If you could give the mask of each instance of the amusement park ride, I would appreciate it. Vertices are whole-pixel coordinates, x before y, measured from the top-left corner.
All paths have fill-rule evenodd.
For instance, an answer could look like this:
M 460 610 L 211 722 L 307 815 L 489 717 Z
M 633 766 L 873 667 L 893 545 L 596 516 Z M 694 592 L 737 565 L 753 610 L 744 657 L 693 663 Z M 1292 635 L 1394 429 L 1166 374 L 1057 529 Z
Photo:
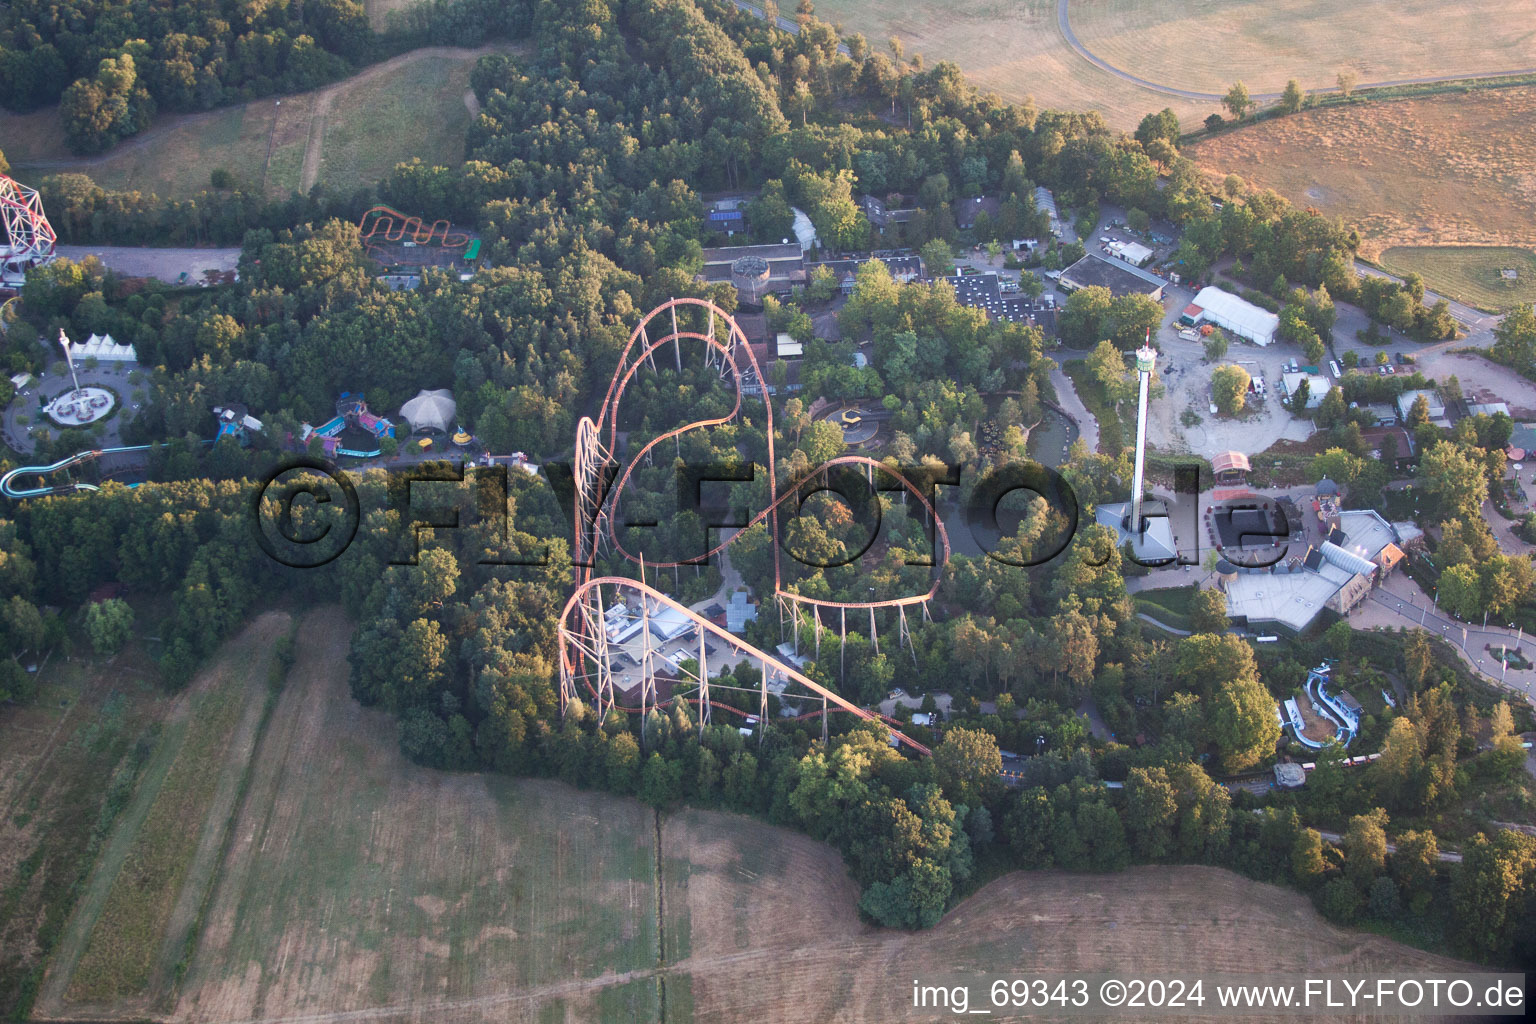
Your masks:
M 759 667 L 758 714 L 747 718 L 761 739 L 768 717 L 769 679 L 784 680 L 805 690 L 813 705 L 819 698 L 820 710 L 799 717 L 821 716 L 823 737 L 827 736 L 827 714 L 840 710 L 865 720 L 886 722 L 893 740 L 927 755 L 928 748 L 900 732 L 888 718 L 853 704 L 785 663 L 648 585 L 643 578 L 648 569 L 674 568 L 698 562 L 650 562 L 624 549 L 618 538 L 615 512 L 634 468 L 657 447 L 688 431 L 733 422 L 742 414 L 743 381 L 764 379 L 746 337 L 734 319 L 705 299 L 681 298 L 664 303 L 646 315 L 629 338 L 596 421 L 586 416 L 579 421 L 575 457 L 574 590 L 562 612 L 559 627 L 562 708 L 581 698 L 592 699 L 600 719 L 612 709 L 642 715 L 668 702 L 659 696 L 658 673 L 664 671 L 679 684 L 670 698 L 696 704 L 701 731 L 710 722 L 713 709 L 745 714 L 733 706 L 712 700 L 707 658 L 710 641 L 718 642 Z M 670 345 L 679 368 L 682 340 L 704 342 L 707 362 L 735 385 L 735 405 L 722 417 L 694 422 L 657 436 L 638 451 L 613 482 L 611 453 L 618 447 L 618 409 L 628 383 L 645 367 L 655 368 L 655 354 Z M 816 471 L 845 466 L 890 475 L 921 504 L 942 546 L 943 560 L 936 562 L 929 591 L 908 597 L 862 602 L 839 602 L 809 597 L 784 589 L 777 538 L 779 506 L 800 500 L 797 487 L 780 494 L 775 477 L 772 405 L 763 395 L 770 504 L 746 524 L 766 523 L 773 545 L 775 592 L 781 623 L 790 618 L 797 650 L 803 614 L 808 613 L 818 656 L 823 632 L 834 628 L 822 618 L 836 613 L 839 638 L 846 641 L 848 612 L 868 613 L 870 641 L 878 651 L 877 611 L 895 612 L 900 646 L 909 647 L 907 612 L 914 608 L 926 619 L 951 547 L 942 521 L 922 488 L 871 458 L 853 455 L 839 456 Z M 641 619 L 639 658 L 640 674 L 639 685 L 616 691 L 614 662 L 621 652 L 610 638 L 606 613 L 618 601 L 638 606 Z M 652 616 L 680 617 L 696 632 L 697 670 L 692 673 L 660 655 L 651 630 Z M 639 566 L 641 579 L 594 575 L 595 556 L 607 548 Z M 680 309 L 707 317 L 706 332 L 684 330 L 677 323 Z M 670 330 L 652 339 L 653 324 L 661 317 L 669 318 Z M 730 545 L 727 539 L 700 557 L 710 559 Z
M 0 238 L 0 288 L 19 289 L 24 282 L 25 273 L 30 268 L 47 264 L 55 258 L 56 235 L 44 213 L 40 197 L 35 190 L 22 185 L 6 175 L 0 174 L 0 225 L 4 226 Z

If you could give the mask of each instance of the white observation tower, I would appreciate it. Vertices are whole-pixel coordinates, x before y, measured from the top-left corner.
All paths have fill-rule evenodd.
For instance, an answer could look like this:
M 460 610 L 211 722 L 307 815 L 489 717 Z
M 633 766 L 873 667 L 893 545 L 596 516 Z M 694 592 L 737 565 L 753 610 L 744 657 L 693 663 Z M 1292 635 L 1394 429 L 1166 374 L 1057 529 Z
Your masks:
M 1169 519 L 1160 502 L 1150 520 L 1144 514 L 1144 481 L 1148 406 L 1151 375 L 1155 367 L 1157 350 L 1150 345 L 1150 329 L 1146 341 L 1136 352 L 1136 367 L 1139 379 L 1138 411 L 1131 501 L 1099 506 L 1096 511 L 1096 521 L 1115 530 L 1120 544 L 1129 543 L 1134 554 L 1144 562 L 1154 564 L 1175 560 L 1177 553 Z

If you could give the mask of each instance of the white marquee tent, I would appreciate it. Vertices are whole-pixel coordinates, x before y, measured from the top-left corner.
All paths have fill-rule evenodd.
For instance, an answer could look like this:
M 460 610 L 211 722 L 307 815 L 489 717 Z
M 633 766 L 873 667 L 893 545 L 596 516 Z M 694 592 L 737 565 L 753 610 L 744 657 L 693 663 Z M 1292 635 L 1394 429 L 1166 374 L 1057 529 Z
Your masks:
M 432 431 L 448 433 L 456 420 L 456 403 L 449 389 L 423 390 L 401 408 L 401 416 L 410 423 L 413 432 Z
M 73 347 L 72 355 L 76 360 L 95 359 L 101 362 L 137 362 L 137 354 L 133 345 L 119 344 L 109 335 L 100 335 L 92 334 L 87 341 Z
M 1202 309 L 1201 319 L 1263 346 L 1273 342 L 1279 321 L 1278 316 L 1263 309 L 1215 286 L 1209 286 L 1199 291 L 1194 300 L 1194 304 Z

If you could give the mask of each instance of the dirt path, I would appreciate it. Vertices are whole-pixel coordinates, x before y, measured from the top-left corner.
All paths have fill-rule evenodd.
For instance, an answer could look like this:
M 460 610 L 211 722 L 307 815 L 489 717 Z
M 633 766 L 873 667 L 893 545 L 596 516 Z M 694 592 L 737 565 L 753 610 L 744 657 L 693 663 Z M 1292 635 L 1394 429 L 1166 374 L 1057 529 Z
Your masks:
M 1078 395 L 1070 378 L 1059 367 L 1051 371 L 1051 379 L 1056 391 L 1058 401 L 1068 414 L 1076 423 L 1080 432 L 1079 436 L 1091 454 L 1098 451 L 1099 439 L 1099 428 L 1097 420 L 1088 410 Z

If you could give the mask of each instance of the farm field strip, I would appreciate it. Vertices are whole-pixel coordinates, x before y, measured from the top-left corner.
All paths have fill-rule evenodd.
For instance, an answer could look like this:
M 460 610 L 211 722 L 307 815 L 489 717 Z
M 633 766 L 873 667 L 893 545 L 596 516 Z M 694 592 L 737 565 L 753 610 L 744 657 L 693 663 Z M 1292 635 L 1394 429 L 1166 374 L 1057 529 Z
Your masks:
M 168 982 L 210 876 L 262 716 L 272 645 L 288 617 L 274 613 L 262 617 L 228 646 L 212 669 L 194 682 L 186 698 L 177 705 L 134 801 L 97 867 L 88 892 L 71 923 L 71 939 L 50 972 L 43 1003 L 99 1003 L 116 1012 Z
M 336 608 L 312 612 L 299 631 L 297 660 L 257 753 L 257 763 L 175 1012 L 176 1019 L 225 1021 L 252 1017 L 365 1012 L 371 1007 L 445 1005 L 517 1008 L 535 991 L 556 1002 L 617 1001 L 606 1019 L 656 1019 L 657 985 L 643 980 L 657 965 L 653 812 L 637 803 L 535 782 L 430 771 L 405 762 L 394 746 L 395 725 L 388 713 L 359 707 L 346 690 L 349 623 Z M 601 986 L 563 987 L 574 976 L 610 979 Z

